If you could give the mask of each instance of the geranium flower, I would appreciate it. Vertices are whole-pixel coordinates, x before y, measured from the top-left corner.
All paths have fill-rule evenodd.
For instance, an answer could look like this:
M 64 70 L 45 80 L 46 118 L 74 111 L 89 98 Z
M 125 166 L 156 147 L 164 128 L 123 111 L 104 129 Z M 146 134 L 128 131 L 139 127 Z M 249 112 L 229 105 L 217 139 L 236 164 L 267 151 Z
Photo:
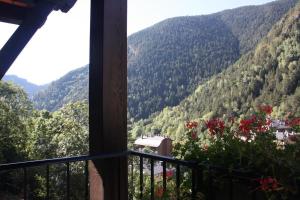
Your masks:
M 186 128 L 190 129 L 197 128 L 198 124 L 196 121 L 190 121 L 186 123 Z
M 167 172 L 166 170 L 166 177 L 169 179 L 173 177 L 174 173 L 172 170 L 168 170 Z
M 271 120 L 269 119 L 266 120 L 262 119 L 257 119 L 257 121 L 255 125 L 256 126 L 255 128 L 256 132 L 261 133 L 266 133 L 269 129 L 271 124 Z
M 279 184 L 276 178 L 267 177 L 269 178 L 264 178 L 258 179 L 259 183 L 260 184 L 259 189 L 265 191 L 269 191 L 276 190 L 278 188 Z
M 243 119 L 240 121 L 239 130 L 241 131 L 242 135 L 248 139 L 250 138 L 250 132 L 253 128 L 254 127 L 254 123 L 256 120 L 256 116 L 254 115 L 252 115 L 252 117 L 248 119 Z
M 225 127 L 225 125 L 224 121 L 221 120 L 217 118 L 215 119 L 213 119 L 206 121 L 206 125 L 209 130 L 209 133 L 210 131 L 211 135 L 215 135 L 219 134 L 222 135 L 224 131 Z
M 267 118 L 266 123 L 267 126 L 270 126 L 272 124 L 272 120 L 269 118 Z
M 286 120 L 286 125 L 293 127 L 296 126 L 300 126 L 300 118 L 295 118 L 291 120 Z
M 158 198 L 162 198 L 162 197 L 164 193 L 164 189 L 160 186 L 158 187 L 157 188 L 155 192 L 155 196 Z
M 209 146 L 206 144 L 205 143 L 202 147 L 203 150 L 206 151 L 207 151 Z
M 264 113 L 268 115 L 272 113 L 273 109 L 273 107 L 269 105 L 261 105 L 260 107 L 259 105 L 259 110 Z
M 192 132 L 191 135 L 192 139 L 195 140 L 197 139 L 197 133 L 196 132 Z
M 265 119 L 260 116 L 252 115 L 252 117 L 248 119 L 242 119 L 240 122 L 239 129 L 243 136 L 247 138 L 248 140 L 250 137 L 251 130 L 252 131 L 258 133 L 265 133 L 270 129 L 271 121 L 270 119 Z

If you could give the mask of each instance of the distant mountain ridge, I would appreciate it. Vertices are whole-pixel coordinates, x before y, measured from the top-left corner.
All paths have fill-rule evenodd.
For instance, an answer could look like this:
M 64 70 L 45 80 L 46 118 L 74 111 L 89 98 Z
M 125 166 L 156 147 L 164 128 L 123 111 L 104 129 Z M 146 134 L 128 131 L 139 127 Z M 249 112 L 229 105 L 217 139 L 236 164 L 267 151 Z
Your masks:
M 136 119 L 146 118 L 155 112 L 162 110 L 164 107 L 177 105 L 197 88 L 197 86 L 228 67 L 240 58 L 242 54 L 254 48 L 257 44 L 268 32 L 275 23 L 292 7 L 296 4 L 297 0 L 281 0 L 258 6 L 248 6 L 225 11 L 209 15 L 186 17 L 179 17 L 168 19 L 132 35 L 128 37 L 128 109 L 130 116 Z M 39 109 L 45 108 L 53 111 L 60 107 L 66 102 L 89 97 L 86 91 L 78 92 L 83 88 L 78 82 L 84 84 L 87 88 L 88 80 L 88 69 L 72 72 L 73 76 L 68 75 L 55 82 L 47 89 L 42 93 L 35 96 L 35 103 Z M 66 85 L 62 89 L 60 84 Z M 85 80 L 78 80 L 79 77 Z
M 30 82 L 23 78 L 21 78 L 15 75 L 5 75 L 3 78 L 3 80 L 7 82 L 11 82 L 15 84 L 24 89 L 24 90 L 28 95 L 31 98 L 37 93 L 42 90 L 46 88 L 47 86 L 47 84 L 43 85 L 38 85 Z

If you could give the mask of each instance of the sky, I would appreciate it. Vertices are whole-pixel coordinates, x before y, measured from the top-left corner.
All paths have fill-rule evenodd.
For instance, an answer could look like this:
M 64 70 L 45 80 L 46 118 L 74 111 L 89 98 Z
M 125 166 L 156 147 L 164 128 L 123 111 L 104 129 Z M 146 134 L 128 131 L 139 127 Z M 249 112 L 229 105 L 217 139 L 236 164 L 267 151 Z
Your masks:
M 45 84 L 55 80 L 61 77 L 71 70 L 84 66 L 89 63 L 89 9 L 90 5 L 88 0 L 77 0 L 75 6 L 67 13 L 63 13 L 59 11 L 52 12 L 44 26 L 37 32 L 18 57 L 7 73 L 8 74 L 13 74 L 26 79 L 31 82 L 40 85 Z M 136 32 L 152 25 L 165 19 L 178 16 L 187 16 L 208 14 L 213 13 L 227 9 L 230 9 L 246 5 L 258 5 L 273 1 L 271 0 L 180 0 L 128 0 L 128 35 L 132 34 Z M 17 27 L 16 25 L 0 23 L 0 47 L 2 47 Z

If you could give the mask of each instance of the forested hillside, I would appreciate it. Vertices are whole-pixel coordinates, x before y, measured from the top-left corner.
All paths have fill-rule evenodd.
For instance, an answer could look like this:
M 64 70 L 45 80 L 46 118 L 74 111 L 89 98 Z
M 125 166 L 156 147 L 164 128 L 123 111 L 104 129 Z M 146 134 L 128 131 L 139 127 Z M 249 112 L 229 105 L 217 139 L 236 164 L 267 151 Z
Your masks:
M 149 28 L 135 34 L 128 38 L 128 108 L 131 116 L 138 119 L 148 117 L 150 114 L 160 110 L 167 106 L 172 106 L 176 105 L 188 95 L 192 93 L 198 85 L 211 76 L 226 68 L 240 58 L 240 55 L 255 47 L 260 40 L 267 34 L 276 21 L 277 21 L 298 1 L 294 0 L 281 0 L 260 6 L 250 6 L 229 10 L 214 14 L 205 16 L 178 17 L 166 20 Z
M 241 55 L 254 47 L 267 33 L 276 22 L 294 5 L 297 0 L 280 0 L 265 5 L 257 6 L 249 6 L 225 11 L 214 14 L 201 16 L 179 17 L 169 19 L 155 25 L 128 37 L 128 109 L 130 116 L 136 119 L 146 118 L 154 112 L 161 111 L 164 107 L 178 105 L 180 101 L 192 93 L 198 85 L 229 66 L 239 59 Z M 88 84 L 88 67 L 71 72 L 57 81 L 52 83 L 49 88 L 35 96 L 34 101 L 37 108 L 53 111 L 61 107 L 66 103 L 88 98 L 87 90 Z
M 256 48 L 240 58 L 234 65 L 199 86 L 193 94 L 181 102 L 179 106 L 166 108 L 160 113 L 158 113 L 146 120 L 141 120 L 133 125 L 132 135 L 137 135 L 142 132 L 147 133 L 158 131 L 162 133 L 178 139 L 183 132 L 185 122 L 191 120 L 196 120 L 227 116 L 228 117 L 234 116 L 239 117 L 247 113 L 252 112 L 251 108 L 257 107 L 257 105 L 265 104 L 274 105 L 273 117 L 279 118 L 288 117 L 283 115 L 288 112 L 290 116 L 300 116 L 300 13 L 300 6 L 298 5 L 289 14 L 285 16 L 277 23 L 263 40 L 258 44 Z
M 67 103 L 80 101 L 88 99 L 88 67 L 86 66 L 75 70 L 71 71 L 61 78 L 53 82 L 44 90 L 35 95 L 33 99 L 34 105 L 37 109 L 45 109 L 49 111 L 54 111 L 62 107 Z

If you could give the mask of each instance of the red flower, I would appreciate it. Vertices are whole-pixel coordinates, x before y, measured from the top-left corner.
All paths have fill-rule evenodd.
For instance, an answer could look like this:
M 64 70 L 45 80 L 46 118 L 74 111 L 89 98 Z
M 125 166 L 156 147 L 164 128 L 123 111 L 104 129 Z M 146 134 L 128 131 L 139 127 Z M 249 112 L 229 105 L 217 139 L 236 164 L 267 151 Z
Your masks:
M 191 135 L 192 139 L 195 140 L 197 139 L 197 133 L 196 132 L 192 132 Z
M 225 125 L 224 121 L 221 120 L 217 118 L 218 119 L 212 119 L 208 121 L 206 121 L 206 125 L 209 130 L 209 132 L 212 134 L 210 135 L 215 135 L 219 134 L 222 135 L 224 131 L 225 127 Z
M 298 137 L 295 135 L 292 135 L 288 136 L 288 139 L 293 142 L 297 142 L 298 141 Z
M 250 138 L 250 135 L 251 131 L 258 133 L 264 133 L 268 131 L 272 121 L 269 119 L 264 119 L 264 118 L 260 116 L 252 115 L 252 117 L 248 119 L 244 119 L 240 121 L 239 130 L 241 131 L 242 135 L 248 139 Z
M 242 135 L 248 139 L 250 138 L 250 132 L 252 129 L 254 125 L 255 120 L 256 122 L 256 117 L 254 114 L 252 117 L 248 119 L 244 119 L 240 121 L 240 124 L 239 129 L 242 133 Z
M 197 128 L 198 124 L 198 123 L 194 121 L 190 121 L 186 123 L 186 127 L 189 129 Z
M 207 151 L 208 149 L 208 145 L 206 144 L 205 143 L 202 147 L 204 151 Z
M 269 178 L 264 178 L 258 179 L 260 185 L 259 188 L 260 190 L 267 191 L 275 190 L 277 189 L 279 184 L 276 178 L 275 178 L 267 177 Z
M 155 192 L 155 196 L 158 198 L 161 198 L 162 197 L 164 193 L 164 189 L 162 187 L 158 187 Z
M 261 105 L 260 107 L 259 105 L 259 110 L 264 113 L 267 114 L 271 114 L 273 110 L 272 106 L 268 105 Z
M 256 123 L 256 125 L 255 130 L 259 133 L 264 133 L 268 131 L 269 129 L 269 127 L 271 123 L 267 118 L 267 120 L 259 119 L 258 119 Z
M 291 120 L 289 121 L 290 120 L 286 120 L 286 125 L 293 127 L 296 126 L 300 126 L 300 118 L 295 118 Z
M 266 125 L 269 126 L 272 124 L 272 121 L 269 117 L 266 121 Z
M 173 177 L 174 173 L 172 170 L 168 170 L 167 172 L 166 170 L 166 178 L 170 179 L 171 178 Z

